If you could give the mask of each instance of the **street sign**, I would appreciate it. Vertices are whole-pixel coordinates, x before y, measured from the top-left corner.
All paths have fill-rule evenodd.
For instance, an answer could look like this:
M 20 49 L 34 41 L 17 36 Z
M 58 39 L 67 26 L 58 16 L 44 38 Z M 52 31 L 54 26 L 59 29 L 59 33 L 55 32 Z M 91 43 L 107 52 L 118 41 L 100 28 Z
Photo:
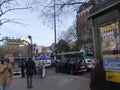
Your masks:
M 5 39 L 5 44 L 10 45 L 24 45 L 24 43 L 25 45 L 24 40 L 16 39 L 7 39 L 6 41 Z

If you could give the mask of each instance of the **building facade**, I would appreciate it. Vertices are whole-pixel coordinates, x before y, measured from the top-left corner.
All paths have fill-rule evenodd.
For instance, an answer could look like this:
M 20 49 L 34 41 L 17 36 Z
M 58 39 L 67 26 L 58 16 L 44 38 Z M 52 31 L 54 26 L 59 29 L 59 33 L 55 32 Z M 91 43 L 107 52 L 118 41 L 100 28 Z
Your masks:
M 79 50 L 84 49 L 85 51 L 88 50 L 93 50 L 93 39 L 92 30 L 90 28 L 90 23 L 88 19 L 90 9 L 96 4 L 102 1 L 100 0 L 89 0 L 88 2 L 80 6 L 79 11 L 78 9 L 77 14 L 76 19 L 77 17 L 76 24 L 76 29 L 78 41 L 77 42 Z

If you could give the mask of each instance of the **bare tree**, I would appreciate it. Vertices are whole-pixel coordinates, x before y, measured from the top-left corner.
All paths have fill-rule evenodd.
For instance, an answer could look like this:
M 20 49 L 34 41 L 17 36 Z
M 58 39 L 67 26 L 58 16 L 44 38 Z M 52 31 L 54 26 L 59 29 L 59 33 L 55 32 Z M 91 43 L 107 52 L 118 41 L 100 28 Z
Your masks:
M 90 0 L 43 0 L 45 1 L 39 0 L 35 0 L 36 6 L 35 10 L 36 10 L 41 13 L 42 12 L 43 13 L 39 16 L 43 18 L 44 23 L 48 22 L 50 23 L 54 21 L 53 18 L 54 20 L 54 14 L 57 20 L 57 25 L 61 24 L 60 25 L 62 24 L 60 23 L 64 24 L 64 20 L 68 17 L 68 15 L 74 16 L 72 15 L 75 14 L 78 9 L 79 9 L 80 5 L 84 4 L 88 4 L 86 3 Z M 54 7 L 55 9 L 55 14 L 54 11 Z M 40 8 L 42 10 L 40 11 Z
M 6 18 L 4 17 L 8 15 L 9 17 L 10 11 L 12 14 L 13 11 L 27 9 L 31 8 L 31 6 L 29 6 L 33 4 L 30 4 L 32 1 L 33 0 L 0 0 L 0 26 L 6 23 L 12 23 L 23 24 L 17 20 L 19 19 L 13 18 Z
M 54 12 L 53 11 L 54 6 L 53 2 L 55 1 L 56 12 L 56 16 L 58 16 L 65 13 L 66 12 L 72 12 L 78 10 L 80 5 L 84 4 L 89 0 L 46 0 L 50 2 L 46 3 L 48 5 L 44 6 L 44 9 L 42 10 L 45 16 L 46 14 L 48 17 L 53 16 Z
M 64 40 L 68 43 L 71 43 L 72 41 L 72 43 L 77 41 L 76 29 L 76 25 L 74 21 L 73 25 L 70 26 L 67 31 L 62 31 L 59 37 L 59 39 L 63 39 Z

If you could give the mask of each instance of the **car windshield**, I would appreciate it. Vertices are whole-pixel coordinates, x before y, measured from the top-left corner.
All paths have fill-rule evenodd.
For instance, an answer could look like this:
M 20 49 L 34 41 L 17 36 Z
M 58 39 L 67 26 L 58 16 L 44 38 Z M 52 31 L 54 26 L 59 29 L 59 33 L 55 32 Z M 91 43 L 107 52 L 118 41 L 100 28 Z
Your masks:
M 73 64 L 74 63 L 78 62 L 79 58 L 69 58 L 69 63 Z
M 63 58 L 65 59 L 61 59 L 60 62 L 62 63 L 66 63 L 69 58 Z
M 93 53 L 86 53 L 84 57 L 86 59 L 93 59 Z

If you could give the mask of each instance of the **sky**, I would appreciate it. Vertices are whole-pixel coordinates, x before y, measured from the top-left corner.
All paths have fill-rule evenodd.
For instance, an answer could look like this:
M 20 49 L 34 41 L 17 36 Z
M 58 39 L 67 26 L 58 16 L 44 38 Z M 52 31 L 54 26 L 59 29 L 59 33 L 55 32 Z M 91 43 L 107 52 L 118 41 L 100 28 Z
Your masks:
M 22 23 L 25 25 L 14 24 L 12 23 L 7 23 L 1 26 L 0 29 L 0 39 L 6 36 L 12 38 L 17 38 L 24 37 L 30 35 L 31 35 L 33 43 L 36 43 L 42 46 L 50 46 L 53 42 L 54 44 L 54 29 L 45 24 L 41 23 L 43 22 L 43 19 L 39 17 L 38 19 L 38 13 L 36 12 L 32 12 L 29 10 L 20 10 L 22 11 L 18 11 L 10 13 L 5 16 L 6 18 L 17 19 Z M 71 25 L 72 25 L 73 22 L 76 16 L 75 17 L 71 16 L 67 16 L 69 17 L 65 19 L 65 23 L 66 21 L 67 23 L 66 22 L 63 28 L 63 26 L 59 27 L 59 31 L 58 28 L 58 26 L 56 31 L 57 33 L 57 39 L 58 37 L 58 33 L 60 33 L 62 31 L 67 30 L 67 28 Z

